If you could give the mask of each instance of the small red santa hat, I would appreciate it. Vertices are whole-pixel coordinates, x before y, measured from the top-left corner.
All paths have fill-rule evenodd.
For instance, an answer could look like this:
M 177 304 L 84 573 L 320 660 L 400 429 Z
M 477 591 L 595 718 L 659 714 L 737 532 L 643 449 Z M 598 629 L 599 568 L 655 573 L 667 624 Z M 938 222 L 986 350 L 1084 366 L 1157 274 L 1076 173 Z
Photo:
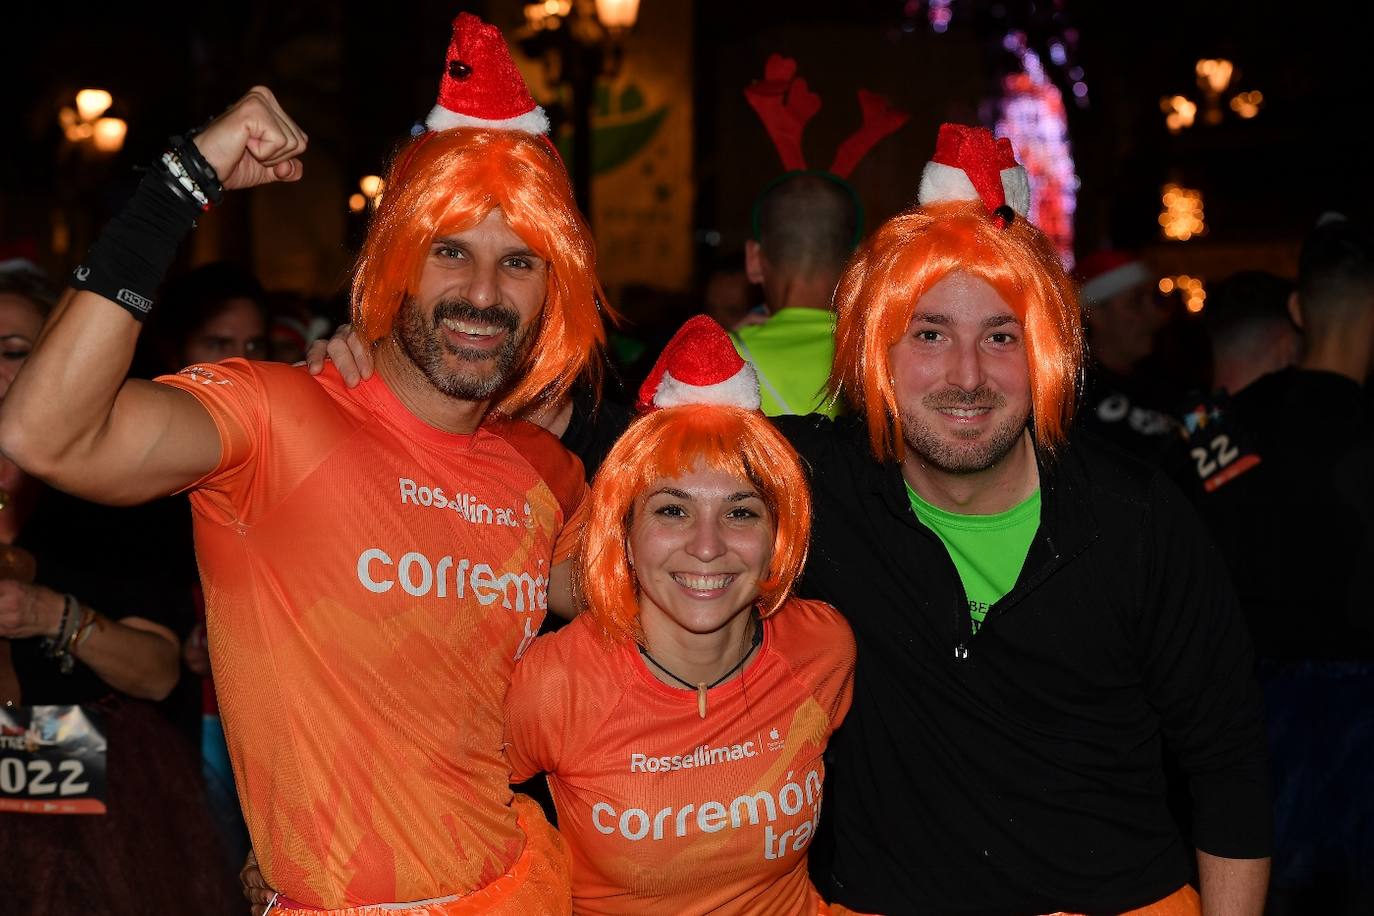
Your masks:
M 517 130 L 537 135 L 548 134 L 549 123 L 546 113 L 536 104 L 511 56 L 500 30 L 469 13 L 460 13 L 455 19 L 436 105 L 425 119 L 425 127 L 438 131 L 460 126 Z
M 758 410 L 761 403 L 758 378 L 754 366 L 738 354 L 725 330 L 713 319 L 705 315 L 697 315 L 687 321 L 668 343 L 641 388 L 637 407 L 642 412 L 689 404 L 723 405 Z
M 1151 283 L 1153 277 L 1147 266 L 1135 255 L 1127 252 L 1111 250 L 1101 250 L 1078 262 L 1076 273 L 1080 281 L 1079 298 L 1083 306 L 1104 302 L 1125 291 Z
M 1010 223 L 1016 214 L 1026 218 L 1030 202 L 1029 184 L 1025 169 L 1017 163 L 1011 143 L 1007 138 L 996 138 L 984 128 L 947 123 L 940 126 L 935 153 L 923 170 L 918 193 L 919 204 L 952 201 L 981 200 L 989 213 L 1001 219 L 1004 226 Z

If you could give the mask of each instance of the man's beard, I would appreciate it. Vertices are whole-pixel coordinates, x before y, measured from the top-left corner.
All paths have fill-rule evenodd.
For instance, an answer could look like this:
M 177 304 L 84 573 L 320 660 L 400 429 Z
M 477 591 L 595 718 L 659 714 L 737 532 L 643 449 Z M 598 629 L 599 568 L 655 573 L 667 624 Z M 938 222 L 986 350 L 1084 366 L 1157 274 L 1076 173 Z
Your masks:
M 495 305 L 480 309 L 463 300 L 449 299 L 439 301 L 428 320 L 412 296 L 402 304 L 394 332 L 401 349 L 434 387 L 452 398 L 474 401 L 488 400 L 505 387 L 524 357 L 529 328 L 521 328 L 518 314 L 507 306 Z M 498 349 L 494 351 L 453 345 L 447 340 L 441 323 L 443 319 L 495 325 L 504 329 L 506 334 Z M 471 374 L 449 369 L 450 356 L 473 366 Z M 491 368 L 484 374 L 476 374 L 482 363 L 489 363 Z
M 1009 454 L 1019 441 L 1029 419 L 1029 408 L 1020 416 L 1010 416 L 990 429 L 978 430 L 953 430 L 951 434 L 946 434 L 924 421 L 919 413 L 913 410 L 902 410 L 901 417 L 903 437 L 907 446 L 937 470 L 951 474 L 974 474 L 993 467 Z M 981 386 L 972 392 L 954 388 L 924 396 L 920 405 L 930 412 L 943 408 L 990 408 L 994 411 L 1006 406 L 1006 397 Z

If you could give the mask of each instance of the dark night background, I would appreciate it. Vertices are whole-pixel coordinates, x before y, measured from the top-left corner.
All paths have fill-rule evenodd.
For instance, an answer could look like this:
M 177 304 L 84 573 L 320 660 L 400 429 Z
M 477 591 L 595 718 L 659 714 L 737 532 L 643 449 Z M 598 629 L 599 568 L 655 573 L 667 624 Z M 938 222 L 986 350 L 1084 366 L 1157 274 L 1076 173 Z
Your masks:
M 56 272 L 69 266 L 131 180 L 133 166 L 152 159 L 168 135 L 201 122 L 257 81 L 271 85 L 311 135 L 306 177 L 317 192 L 294 205 L 336 257 L 316 258 L 288 275 L 316 294 L 341 285 L 362 221 L 339 207 L 359 175 L 378 171 L 395 140 L 431 105 L 449 22 L 460 8 L 508 20 L 517 3 L 250 3 L 162 6 L 71 3 L 10 6 L 0 82 L 9 140 L 0 168 L 0 245 L 31 241 L 43 265 Z M 1150 248 L 1156 260 L 1212 279 L 1239 267 L 1267 266 L 1288 273 L 1302 232 L 1327 208 L 1367 215 L 1374 193 L 1361 136 L 1371 94 L 1367 14 L 1335 3 L 1219 2 L 1095 3 L 1065 0 L 1060 14 L 1080 33 L 1076 56 L 1090 88 L 1090 108 L 1068 105 L 1070 134 L 1081 186 L 1076 227 L 1079 254 L 1104 244 Z M 935 35 L 918 14 L 914 31 L 904 32 L 901 0 L 755 2 L 696 1 L 693 9 L 696 235 L 715 229 L 727 243 L 744 238 L 749 202 L 765 180 L 778 170 L 776 156 L 739 93 L 773 49 L 794 55 L 827 105 L 808 132 L 807 149 L 820 161 L 854 125 L 853 90 L 862 85 L 882 92 L 913 113 L 911 122 L 853 176 L 869 210 L 869 228 L 908 202 L 941 120 L 973 121 L 1009 60 L 999 43 L 1009 24 L 1023 25 L 1032 38 L 1062 24 L 1050 3 L 954 1 L 950 32 Z M 1260 116 L 1168 134 L 1158 100 L 1177 91 L 1198 97 L 1192 68 L 1200 57 L 1224 56 L 1236 62 L 1235 88 L 1264 91 Z M 110 160 L 81 159 L 64 145 L 56 111 L 86 84 L 109 88 L 130 128 L 124 149 Z M 1167 244 L 1158 236 L 1159 188 L 1172 179 L 1203 190 L 1209 231 L 1203 239 Z M 230 201 L 186 258 L 196 261 L 223 256 L 253 261 L 255 227 L 242 197 Z M 52 251 L 51 215 L 56 207 L 69 214 L 70 246 L 65 254 Z M 290 248 L 299 225 L 269 243 Z M 667 0 L 642 0 L 641 17 Z

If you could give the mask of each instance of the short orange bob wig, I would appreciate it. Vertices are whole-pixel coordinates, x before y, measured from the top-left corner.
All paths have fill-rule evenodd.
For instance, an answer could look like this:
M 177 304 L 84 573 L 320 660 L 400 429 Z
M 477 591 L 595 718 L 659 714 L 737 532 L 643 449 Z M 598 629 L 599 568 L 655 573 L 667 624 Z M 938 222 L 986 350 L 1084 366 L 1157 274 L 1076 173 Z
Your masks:
M 503 393 L 498 408 L 511 415 L 536 402 L 559 398 L 584 369 L 594 376 L 601 364 L 594 358 L 606 340 L 598 304 L 606 302 L 595 273 L 595 251 L 590 232 L 577 207 L 564 166 L 543 139 L 515 130 L 456 128 L 422 135 L 407 142 L 396 154 L 386 177 L 382 199 L 372 218 L 352 285 L 353 319 L 358 332 L 369 344 L 389 334 L 398 308 L 416 289 L 434 238 L 475 226 L 498 207 L 511 229 L 549 265 L 546 297 L 534 341 L 513 387 Z
M 676 477 L 699 468 L 735 475 L 757 487 L 776 524 L 771 565 L 760 587 L 758 606 L 763 617 L 775 612 L 786 600 L 804 564 L 808 548 L 811 512 L 810 493 L 799 457 L 790 444 L 761 413 L 729 406 L 694 404 L 661 409 L 637 418 L 609 452 L 592 484 L 589 516 L 577 565 L 577 591 L 611 640 L 641 639 L 637 584 L 626 553 L 636 502 L 656 480 Z
M 979 201 L 928 204 L 905 211 L 882 225 L 854 254 L 836 290 L 836 352 L 829 389 L 846 398 L 867 422 L 872 450 L 879 461 L 900 461 L 905 453 L 896 394 L 891 378 L 888 350 L 905 334 L 921 295 L 949 274 L 959 271 L 985 280 L 1014 311 L 1024 328 L 1032 403 L 1032 421 L 1036 445 L 1050 453 L 1065 439 L 1074 412 L 1084 355 L 1084 335 L 1075 289 L 1048 240 L 1039 229 L 1019 217 L 1003 230 Z

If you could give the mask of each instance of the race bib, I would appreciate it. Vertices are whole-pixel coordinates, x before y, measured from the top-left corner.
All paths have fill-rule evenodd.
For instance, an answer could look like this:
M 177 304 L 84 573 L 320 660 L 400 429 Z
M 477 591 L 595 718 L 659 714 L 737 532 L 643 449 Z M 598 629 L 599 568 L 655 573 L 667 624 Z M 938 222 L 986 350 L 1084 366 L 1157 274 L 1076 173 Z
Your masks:
M 34 706 L 0 707 L 0 812 L 6 811 L 37 814 L 106 814 L 106 776 L 107 746 L 103 716 L 98 710 L 89 707 L 40 705 Z

